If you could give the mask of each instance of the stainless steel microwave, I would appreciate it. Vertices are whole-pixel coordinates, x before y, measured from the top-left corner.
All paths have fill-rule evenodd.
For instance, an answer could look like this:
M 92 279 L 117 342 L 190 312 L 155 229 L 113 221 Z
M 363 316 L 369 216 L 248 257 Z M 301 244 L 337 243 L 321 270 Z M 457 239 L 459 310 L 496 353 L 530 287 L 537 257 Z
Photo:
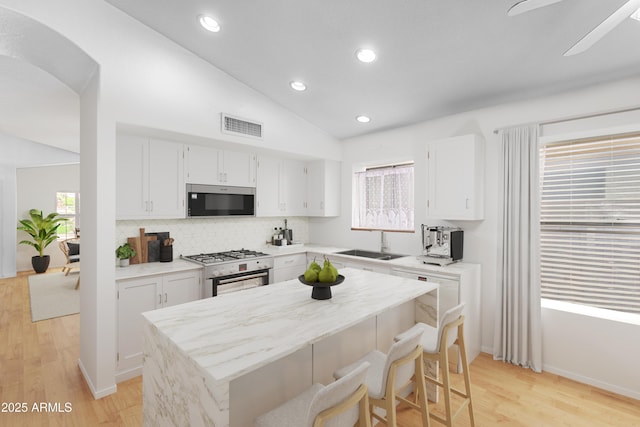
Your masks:
M 245 216 L 255 216 L 255 188 L 249 187 L 219 186 L 215 185 L 187 184 L 186 190 L 187 200 L 187 217 Z

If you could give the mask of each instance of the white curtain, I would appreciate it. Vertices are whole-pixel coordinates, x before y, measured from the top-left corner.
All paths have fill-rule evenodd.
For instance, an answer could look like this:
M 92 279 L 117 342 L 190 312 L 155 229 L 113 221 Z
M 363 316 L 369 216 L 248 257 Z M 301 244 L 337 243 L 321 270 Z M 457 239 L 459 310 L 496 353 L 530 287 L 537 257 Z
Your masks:
M 414 230 L 414 168 L 412 164 L 369 169 L 355 174 L 356 201 L 353 206 L 352 227 L 357 228 L 393 230 Z
M 499 178 L 498 255 L 494 345 L 494 358 L 532 369 L 537 372 L 542 371 L 540 286 L 539 271 L 539 170 L 538 125 L 507 129 L 502 131 L 502 159 Z

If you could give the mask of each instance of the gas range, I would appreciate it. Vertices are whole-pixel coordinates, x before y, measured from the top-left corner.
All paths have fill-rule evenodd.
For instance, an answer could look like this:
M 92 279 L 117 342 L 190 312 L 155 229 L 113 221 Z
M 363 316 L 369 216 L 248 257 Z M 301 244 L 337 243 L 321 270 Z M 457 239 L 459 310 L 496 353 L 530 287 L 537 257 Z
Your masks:
M 255 259 L 260 258 L 271 257 L 270 255 L 262 252 L 243 249 L 238 250 L 234 250 L 222 252 L 201 254 L 184 256 L 185 259 L 206 266 L 237 261 Z
M 204 266 L 203 273 L 204 297 L 216 296 L 223 293 L 231 292 L 258 286 L 268 285 L 272 281 L 273 257 L 263 252 L 242 249 L 230 251 L 182 256 L 187 260 Z

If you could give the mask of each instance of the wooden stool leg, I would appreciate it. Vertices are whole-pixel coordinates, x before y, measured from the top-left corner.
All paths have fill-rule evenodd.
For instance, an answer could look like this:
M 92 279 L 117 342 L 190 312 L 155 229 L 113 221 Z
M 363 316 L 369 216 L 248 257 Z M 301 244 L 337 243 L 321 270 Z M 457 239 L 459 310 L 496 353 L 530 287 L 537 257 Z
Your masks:
M 440 368 L 442 377 L 444 400 L 445 398 L 446 425 L 449 427 L 452 427 L 452 419 L 451 396 L 451 388 L 449 370 L 448 349 L 444 348 L 446 349 L 441 350 L 440 359 Z
M 428 405 L 428 399 L 426 391 L 424 368 L 424 360 L 422 354 L 415 362 L 415 382 L 414 393 L 416 397 L 416 404 L 420 406 L 420 410 L 422 418 L 422 423 L 423 427 L 430 427 L 430 419 Z
M 80 284 L 80 276 L 78 276 L 78 277 L 75 288 L 77 290 L 79 288 Z
M 459 328 L 459 332 L 458 343 L 460 351 L 462 362 L 462 366 L 465 385 L 466 400 L 468 400 L 468 408 L 470 420 L 470 426 L 474 427 L 475 425 L 472 402 L 469 367 L 464 339 L 463 328 L 463 323 Z

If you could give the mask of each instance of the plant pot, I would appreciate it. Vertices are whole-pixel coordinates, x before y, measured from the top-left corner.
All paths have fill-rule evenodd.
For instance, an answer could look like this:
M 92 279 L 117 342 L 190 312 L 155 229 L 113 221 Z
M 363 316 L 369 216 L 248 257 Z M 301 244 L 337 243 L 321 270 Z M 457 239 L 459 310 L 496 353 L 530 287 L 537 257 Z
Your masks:
M 120 259 L 119 262 L 120 267 L 126 267 L 130 265 L 130 259 L 128 258 L 126 259 Z
M 37 255 L 39 256 L 33 256 L 32 259 L 32 266 L 34 270 L 37 274 L 43 273 L 47 271 L 50 261 L 50 256 L 48 255 L 41 256 Z

